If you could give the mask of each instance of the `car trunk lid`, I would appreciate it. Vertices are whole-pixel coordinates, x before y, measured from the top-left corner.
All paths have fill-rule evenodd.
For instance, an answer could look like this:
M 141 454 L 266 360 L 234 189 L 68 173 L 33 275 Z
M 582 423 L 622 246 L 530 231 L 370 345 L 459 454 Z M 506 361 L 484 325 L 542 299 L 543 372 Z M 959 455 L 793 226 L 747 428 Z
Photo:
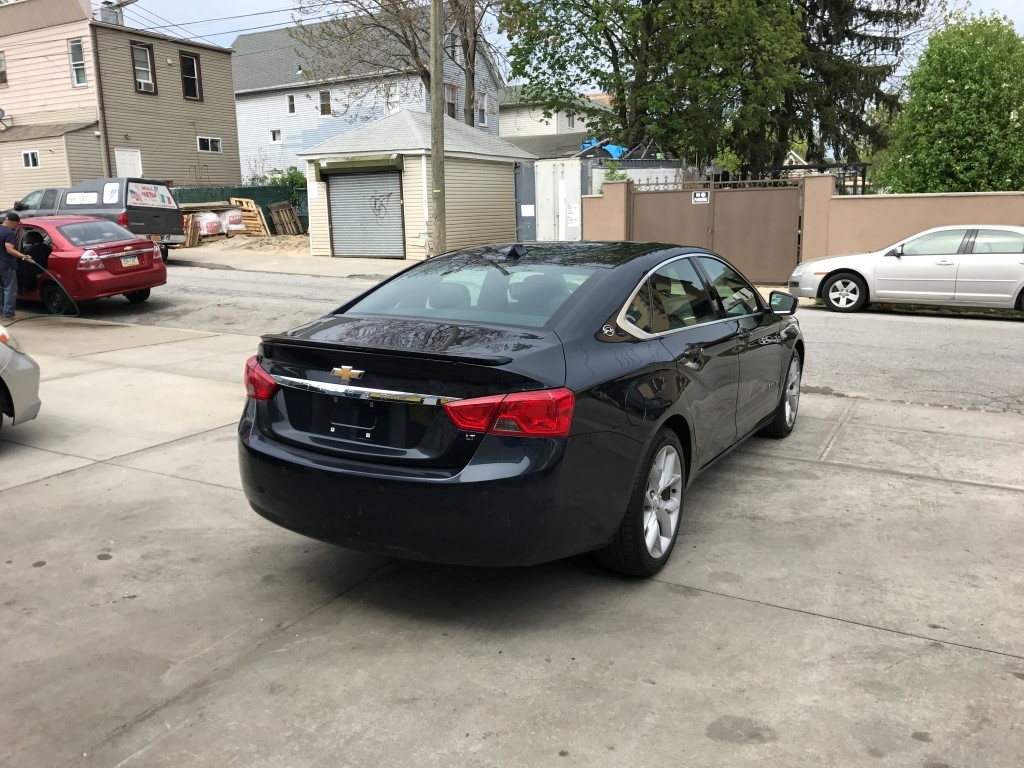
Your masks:
M 329 316 L 283 335 L 265 336 L 261 348 L 264 367 L 282 387 L 267 404 L 265 429 L 279 439 L 318 452 L 382 463 L 452 468 L 464 466 L 475 452 L 480 436 L 460 432 L 442 406 L 452 400 L 562 386 L 565 380 L 564 357 L 558 337 L 550 332 L 431 321 Z
M 154 245 L 151 241 L 140 239 L 111 243 L 93 247 L 92 250 L 103 259 L 103 263 L 107 272 L 114 275 L 123 274 L 152 266 Z

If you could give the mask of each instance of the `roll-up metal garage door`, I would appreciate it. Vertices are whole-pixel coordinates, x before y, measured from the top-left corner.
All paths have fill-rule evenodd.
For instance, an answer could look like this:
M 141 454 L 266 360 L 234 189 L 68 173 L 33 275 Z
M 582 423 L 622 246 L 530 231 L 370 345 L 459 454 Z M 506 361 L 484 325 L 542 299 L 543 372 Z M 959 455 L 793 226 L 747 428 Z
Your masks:
M 336 174 L 328 177 L 332 255 L 342 257 L 405 258 L 404 229 L 400 174 L 396 172 L 377 172 L 361 174 Z

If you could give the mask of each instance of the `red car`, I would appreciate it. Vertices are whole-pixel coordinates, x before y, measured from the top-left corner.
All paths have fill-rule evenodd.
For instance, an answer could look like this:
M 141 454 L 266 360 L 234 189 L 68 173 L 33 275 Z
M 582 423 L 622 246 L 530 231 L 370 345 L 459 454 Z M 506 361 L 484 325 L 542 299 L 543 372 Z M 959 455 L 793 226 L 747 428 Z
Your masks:
M 22 219 L 18 232 L 17 249 L 30 256 L 56 278 L 63 290 L 46 274 L 28 264 L 19 265 L 19 300 L 40 300 L 52 314 L 64 314 L 74 311 L 74 306 L 68 299 L 68 293 L 75 303 L 123 294 L 131 302 L 137 303 L 149 299 L 151 288 L 166 284 L 166 269 L 158 243 L 138 237 L 122 227 L 106 219 L 80 216 L 48 216 Z

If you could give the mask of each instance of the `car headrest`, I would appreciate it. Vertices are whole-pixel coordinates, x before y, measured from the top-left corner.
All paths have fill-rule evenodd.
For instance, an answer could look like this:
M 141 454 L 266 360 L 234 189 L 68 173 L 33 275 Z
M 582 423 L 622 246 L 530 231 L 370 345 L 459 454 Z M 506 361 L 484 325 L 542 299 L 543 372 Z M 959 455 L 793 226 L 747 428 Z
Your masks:
M 431 289 L 428 295 L 428 305 L 435 309 L 462 309 L 469 308 L 472 302 L 470 291 L 465 285 L 451 282 L 440 282 Z
M 38 231 L 30 230 L 24 234 L 24 243 L 27 245 L 35 245 L 42 244 L 44 240 L 43 236 Z

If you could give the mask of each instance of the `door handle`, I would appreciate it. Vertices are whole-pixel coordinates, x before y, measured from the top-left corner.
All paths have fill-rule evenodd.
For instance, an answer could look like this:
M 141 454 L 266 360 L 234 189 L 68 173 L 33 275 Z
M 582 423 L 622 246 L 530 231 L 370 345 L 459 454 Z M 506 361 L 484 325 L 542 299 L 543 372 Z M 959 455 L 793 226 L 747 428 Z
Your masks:
M 955 266 L 956 262 L 945 260 L 941 261 L 936 262 L 936 265 L 945 266 Z

